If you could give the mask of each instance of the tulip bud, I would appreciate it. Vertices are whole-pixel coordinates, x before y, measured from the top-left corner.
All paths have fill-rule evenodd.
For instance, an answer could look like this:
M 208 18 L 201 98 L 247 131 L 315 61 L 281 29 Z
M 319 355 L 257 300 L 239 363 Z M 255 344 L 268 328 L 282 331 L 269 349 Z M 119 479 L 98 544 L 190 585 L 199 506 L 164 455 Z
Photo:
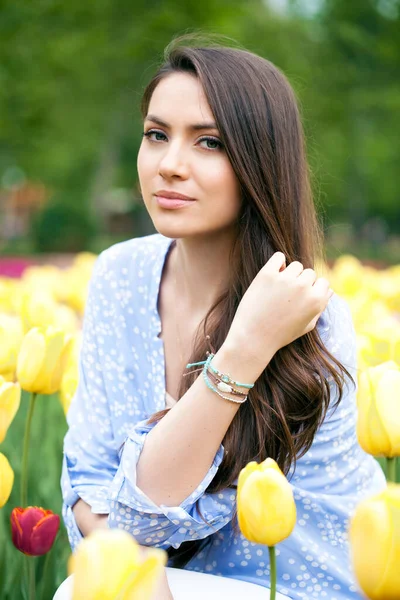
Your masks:
M 349 536 L 353 566 L 359 583 L 362 589 L 370 600 L 398 600 L 400 591 L 400 571 L 399 567 L 400 553 L 400 485 L 388 484 L 387 489 L 375 496 L 366 500 L 359 504 L 350 523 Z
M 46 510 L 40 507 L 32 507 L 22 508 L 18 507 L 13 509 L 10 519 L 11 520 L 12 540 L 15 547 L 24 554 L 32 556 L 39 556 L 48 552 L 51 548 L 58 532 L 60 521 L 60 517 L 50 510 Z
M 8 460 L 4 454 L 0 453 L 0 508 L 4 506 L 8 500 L 11 493 L 14 481 L 14 473 L 12 468 L 10 465 Z
M 74 572 L 74 578 L 72 600 L 113 600 L 117 598 L 123 600 L 150 600 L 163 568 L 166 563 L 166 553 L 158 549 L 150 549 L 146 551 L 145 557 L 141 558 L 140 548 L 131 535 L 122 530 L 114 529 L 98 529 L 90 533 L 79 545 L 74 555 L 69 560 L 69 573 Z
M 17 358 L 24 334 L 22 320 L 18 317 L 4 314 L 0 314 L 0 374 L 14 372 L 16 368 Z
M 251 461 L 239 474 L 237 494 L 237 506 L 239 526 L 243 535 L 252 542 L 269 546 L 274 546 L 290 535 L 296 523 L 296 507 L 291 486 L 275 461 L 268 458 L 260 464 Z
M 21 389 L 18 383 L 7 382 L 1 375 L 0 378 L 0 444 L 4 441 L 7 431 L 17 412 L 20 405 L 21 393 Z
M 23 389 L 32 393 L 47 394 L 53 394 L 59 390 L 66 363 L 68 356 L 71 338 L 62 331 L 50 326 L 46 328 L 40 327 L 36 327 L 30 330 L 26 335 L 23 340 L 17 362 L 17 378 Z
M 357 399 L 358 405 L 357 436 L 361 447 L 368 453 L 374 456 L 394 457 L 400 455 L 400 406 L 399 402 L 400 392 L 400 369 L 394 361 L 388 361 L 378 366 L 369 368 L 360 374 Z

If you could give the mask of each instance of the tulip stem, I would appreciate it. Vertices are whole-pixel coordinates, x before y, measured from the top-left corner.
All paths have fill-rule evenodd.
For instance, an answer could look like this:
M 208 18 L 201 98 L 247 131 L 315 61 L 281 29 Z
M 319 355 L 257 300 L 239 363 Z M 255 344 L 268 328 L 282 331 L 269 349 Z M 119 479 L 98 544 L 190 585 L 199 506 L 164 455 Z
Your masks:
M 276 581 L 277 577 L 276 566 L 276 561 L 275 546 L 268 546 L 269 553 L 270 567 L 270 600 L 276 600 Z
M 31 425 L 35 402 L 37 394 L 32 392 L 30 399 L 27 417 L 26 420 L 24 437 L 23 450 L 21 472 L 21 507 L 25 508 L 27 505 L 27 495 L 28 473 L 28 468 L 29 448 Z
M 396 483 L 396 457 L 387 457 L 386 460 L 386 464 L 387 468 L 386 471 L 387 481 Z
M 33 557 L 27 556 L 26 558 L 27 562 L 28 578 L 28 599 L 31 600 L 35 600 L 36 596 L 35 583 L 35 566 Z

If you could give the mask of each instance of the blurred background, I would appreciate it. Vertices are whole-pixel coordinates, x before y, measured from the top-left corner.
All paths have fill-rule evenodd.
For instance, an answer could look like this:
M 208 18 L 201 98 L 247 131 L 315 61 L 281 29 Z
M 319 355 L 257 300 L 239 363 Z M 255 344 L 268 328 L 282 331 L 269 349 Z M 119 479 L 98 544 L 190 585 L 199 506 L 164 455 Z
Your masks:
M 349 252 L 362 259 L 388 265 L 400 259 L 399 161 L 400 145 L 400 0 L 150 0 L 71 0 L 67 3 L 61 0 L 2 0 L 0 22 L 0 251 L 3 276 L 22 269 L 29 258 L 88 250 L 96 253 L 115 242 L 153 231 L 137 190 L 136 157 L 142 130 L 139 107 L 142 90 L 162 59 L 163 49 L 174 36 L 197 29 L 232 37 L 243 46 L 271 60 L 286 73 L 300 100 L 307 140 L 316 201 L 325 228 L 328 257 L 333 258 Z

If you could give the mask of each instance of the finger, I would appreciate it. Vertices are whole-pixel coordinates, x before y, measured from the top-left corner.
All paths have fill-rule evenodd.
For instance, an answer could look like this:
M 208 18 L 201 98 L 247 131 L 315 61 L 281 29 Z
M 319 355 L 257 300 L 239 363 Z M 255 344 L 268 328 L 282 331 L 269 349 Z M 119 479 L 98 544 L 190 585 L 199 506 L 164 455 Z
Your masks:
M 321 294 L 322 296 L 327 295 L 331 296 L 329 295 L 331 290 L 329 281 L 322 277 L 318 277 L 320 278 L 317 278 L 313 286 L 314 291 L 317 293 Z
M 286 264 L 286 260 L 285 255 L 281 252 L 275 252 L 270 258 L 264 266 L 263 268 L 268 271 L 275 272 L 277 272 L 285 269 Z
M 285 271 L 284 276 L 289 277 L 297 277 L 303 272 L 304 268 L 302 264 L 298 261 L 293 261 L 286 267 Z
M 298 278 L 301 281 L 305 282 L 306 284 L 313 285 L 315 282 L 317 278 L 317 274 L 316 273 L 313 269 L 309 268 L 303 270 L 300 274 Z

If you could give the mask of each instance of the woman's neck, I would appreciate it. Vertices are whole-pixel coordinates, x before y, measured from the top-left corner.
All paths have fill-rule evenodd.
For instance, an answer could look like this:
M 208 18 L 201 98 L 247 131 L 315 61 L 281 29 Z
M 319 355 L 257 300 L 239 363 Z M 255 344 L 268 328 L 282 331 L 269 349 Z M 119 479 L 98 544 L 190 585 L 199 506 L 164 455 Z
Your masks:
M 172 278 L 176 288 L 175 293 L 181 294 L 180 303 L 190 314 L 205 315 L 212 305 L 226 288 L 229 276 L 229 257 L 234 239 L 232 234 L 225 234 L 219 233 L 214 236 L 178 239 L 172 253 L 171 268 Z

